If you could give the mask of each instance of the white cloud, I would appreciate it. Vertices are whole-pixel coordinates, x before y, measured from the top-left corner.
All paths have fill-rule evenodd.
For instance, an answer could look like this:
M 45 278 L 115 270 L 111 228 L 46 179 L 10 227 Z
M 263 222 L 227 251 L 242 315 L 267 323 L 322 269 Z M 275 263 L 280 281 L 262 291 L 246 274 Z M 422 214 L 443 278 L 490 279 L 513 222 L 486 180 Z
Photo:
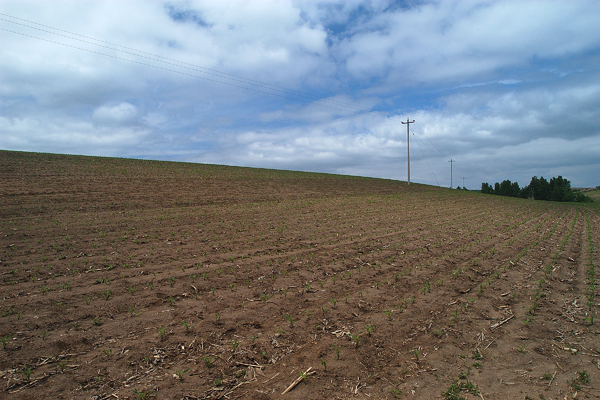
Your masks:
M 0 31 L 0 145 L 12 149 L 122 156 L 134 156 L 343 173 L 406 179 L 405 118 L 416 119 L 414 145 L 411 140 L 414 179 L 432 183 L 449 175 L 448 158 L 456 159 L 456 172 L 477 183 L 529 175 L 548 175 L 563 168 L 591 186 L 599 183 L 590 171 L 600 132 L 598 55 L 600 9 L 591 1 L 435 1 L 398 3 L 391 1 L 171 1 L 112 1 L 80 2 L 0 1 L 0 12 L 87 36 L 86 43 L 0 20 L 0 26 L 29 36 Z M 49 31 L 53 29 L 12 20 Z
M 95 109 L 92 115 L 94 122 L 103 125 L 128 125 L 136 123 L 139 117 L 137 107 L 131 104 L 124 102 L 114 106 L 104 105 Z

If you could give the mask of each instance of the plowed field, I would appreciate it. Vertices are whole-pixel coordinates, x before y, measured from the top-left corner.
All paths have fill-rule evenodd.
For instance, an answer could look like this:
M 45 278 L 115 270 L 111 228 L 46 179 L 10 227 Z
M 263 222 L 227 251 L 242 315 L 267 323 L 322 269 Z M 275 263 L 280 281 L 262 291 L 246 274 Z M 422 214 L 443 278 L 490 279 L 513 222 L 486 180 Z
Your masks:
M 10 152 L 0 152 L 0 352 L 0 398 L 113 399 L 390 399 L 394 398 L 507 399 L 599 398 L 600 394 L 600 319 L 596 285 L 600 272 L 600 212 L 594 207 L 497 197 L 389 180 L 206 165 Z M 299 384 L 282 394 L 296 380 Z

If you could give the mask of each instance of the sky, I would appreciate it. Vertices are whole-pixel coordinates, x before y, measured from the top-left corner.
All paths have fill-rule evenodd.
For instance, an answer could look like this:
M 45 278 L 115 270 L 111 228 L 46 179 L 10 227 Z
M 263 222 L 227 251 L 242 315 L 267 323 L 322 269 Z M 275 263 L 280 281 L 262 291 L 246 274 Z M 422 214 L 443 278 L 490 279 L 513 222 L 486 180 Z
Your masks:
M 516 181 L 523 187 L 534 176 L 550 178 L 561 174 L 576 187 L 600 186 L 600 3 L 596 1 L 468 1 L 248 0 L 168 1 L 56 0 L 50 1 L 0 0 L 0 149 L 206 163 L 332 173 L 407 180 L 407 123 L 409 119 L 411 182 L 476 189 L 484 182 Z

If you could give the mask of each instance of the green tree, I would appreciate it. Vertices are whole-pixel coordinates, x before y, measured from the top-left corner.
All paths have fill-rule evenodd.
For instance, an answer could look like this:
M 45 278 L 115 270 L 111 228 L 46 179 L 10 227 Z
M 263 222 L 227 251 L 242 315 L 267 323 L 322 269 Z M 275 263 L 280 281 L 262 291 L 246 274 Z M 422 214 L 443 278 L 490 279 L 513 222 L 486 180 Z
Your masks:
M 481 193 L 488 194 L 494 194 L 494 189 L 489 183 L 483 182 L 481 188 Z

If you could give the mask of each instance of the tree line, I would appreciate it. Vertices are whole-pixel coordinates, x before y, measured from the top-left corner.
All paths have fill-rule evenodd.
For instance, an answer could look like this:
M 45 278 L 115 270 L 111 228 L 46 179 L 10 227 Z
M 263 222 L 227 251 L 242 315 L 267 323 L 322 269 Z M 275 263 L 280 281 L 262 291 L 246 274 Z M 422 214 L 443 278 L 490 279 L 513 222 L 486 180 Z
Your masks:
M 560 176 L 553 178 L 548 181 L 543 177 L 537 178 L 535 175 L 531 180 L 530 184 L 520 189 L 519 183 L 506 180 L 500 183 L 496 182 L 493 187 L 488 183 L 482 183 L 481 189 L 481 193 L 512 197 L 563 202 L 590 202 L 594 200 L 578 191 L 572 190 L 570 181 Z

